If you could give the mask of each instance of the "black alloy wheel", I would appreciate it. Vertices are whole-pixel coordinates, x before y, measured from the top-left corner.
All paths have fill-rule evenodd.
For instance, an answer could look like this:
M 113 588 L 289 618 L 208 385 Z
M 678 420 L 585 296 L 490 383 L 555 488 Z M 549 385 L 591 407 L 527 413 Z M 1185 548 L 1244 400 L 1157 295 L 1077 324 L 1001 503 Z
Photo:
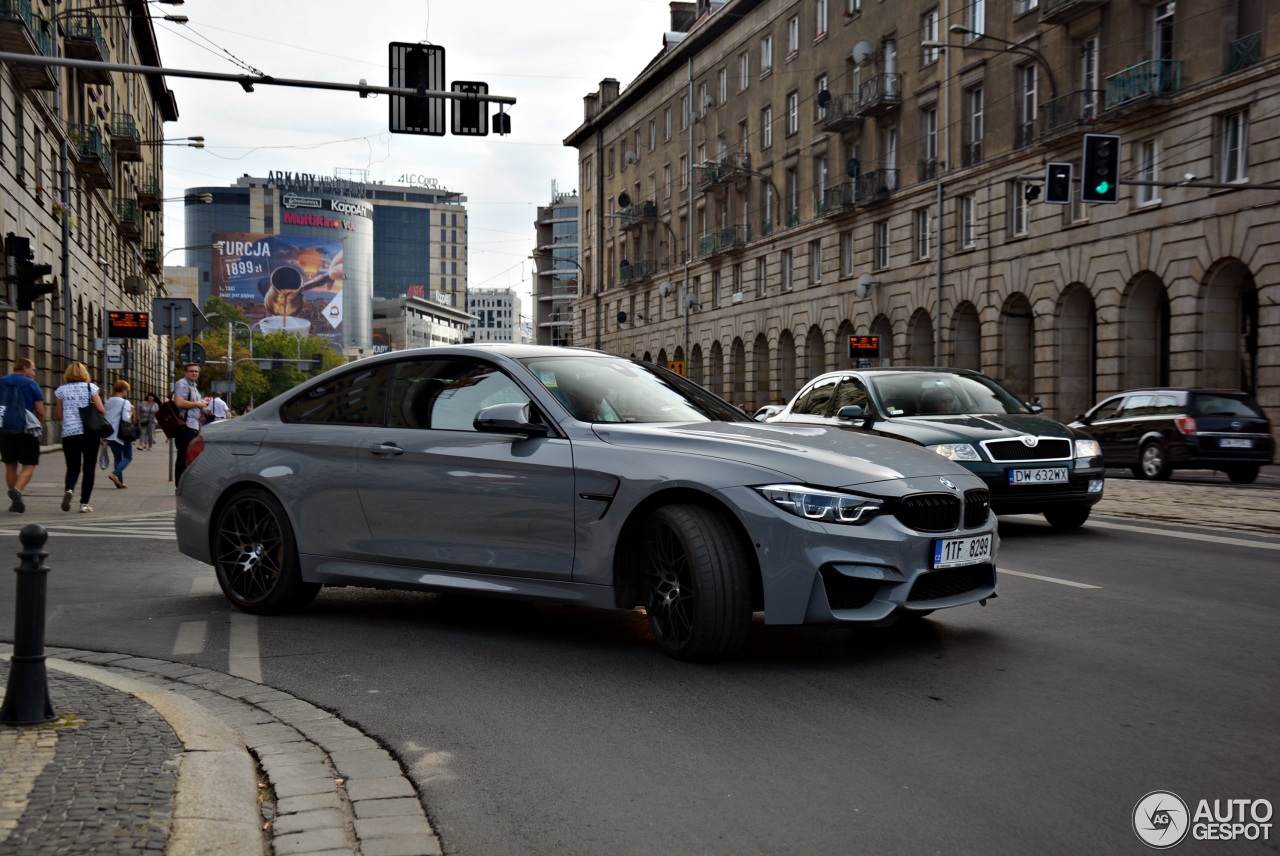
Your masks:
M 213 558 L 218 581 L 226 597 L 240 610 L 255 614 L 271 614 L 293 612 L 308 605 L 319 592 L 321 585 L 304 583 L 301 578 L 296 545 L 289 520 L 279 501 L 266 491 L 255 488 L 236 495 L 218 514 L 213 540 Z
M 663 652 L 681 660 L 704 660 L 720 658 L 736 652 L 745 645 L 751 617 L 750 559 L 740 534 L 716 511 L 695 505 L 673 505 L 657 509 L 646 523 L 642 537 L 640 562 L 645 578 L 645 605 L 651 627 Z
M 1232 466 L 1226 470 L 1226 472 L 1232 483 L 1243 484 L 1252 484 L 1256 479 L 1260 470 L 1260 464 L 1241 464 Z
M 1077 529 L 1083 525 L 1089 517 L 1091 512 L 1091 505 L 1079 505 L 1049 510 L 1044 512 L 1045 519 L 1054 529 L 1067 530 Z

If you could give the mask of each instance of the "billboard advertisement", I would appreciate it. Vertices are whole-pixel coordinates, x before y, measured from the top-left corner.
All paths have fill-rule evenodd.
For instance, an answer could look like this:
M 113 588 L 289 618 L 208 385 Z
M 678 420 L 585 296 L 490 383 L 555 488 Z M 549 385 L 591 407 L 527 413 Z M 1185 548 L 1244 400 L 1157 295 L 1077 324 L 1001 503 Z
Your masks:
M 331 339 L 335 346 L 341 347 L 343 312 L 343 245 L 340 237 L 233 233 L 214 233 L 211 294 L 242 308 L 255 332 L 269 333 L 282 331 Z

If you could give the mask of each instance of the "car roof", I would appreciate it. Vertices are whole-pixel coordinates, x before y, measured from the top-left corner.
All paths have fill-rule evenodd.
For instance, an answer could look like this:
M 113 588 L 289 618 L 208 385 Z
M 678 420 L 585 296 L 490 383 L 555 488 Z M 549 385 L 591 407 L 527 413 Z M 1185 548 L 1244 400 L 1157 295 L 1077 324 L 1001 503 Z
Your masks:
M 869 375 L 887 375 L 901 373 L 919 373 L 923 372 L 945 374 L 969 377 L 986 377 L 983 373 L 967 369 L 947 367 L 927 366 L 896 366 L 866 369 L 850 368 L 824 373 L 813 380 L 829 377 L 852 374 Z
M 1251 395 L 1247 391 L 1228 388 L 1197 388 L 1175 387 L 1140 387 L 1115 393 L 1116 396 L 1132 394 L 1145 393 L 1175 392 L 1180 393 L 1227 395 Z

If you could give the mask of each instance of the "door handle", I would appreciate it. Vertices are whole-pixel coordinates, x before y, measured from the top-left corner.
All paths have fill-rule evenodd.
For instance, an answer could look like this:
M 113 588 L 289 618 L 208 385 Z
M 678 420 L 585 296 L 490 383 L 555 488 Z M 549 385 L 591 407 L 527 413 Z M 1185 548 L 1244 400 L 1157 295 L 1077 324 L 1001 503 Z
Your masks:
M 394 443 L 380 443 L 371 447 L 370 451 L 374 454 L 381 457 L 394 456 L 403 454 L 404 450 Z

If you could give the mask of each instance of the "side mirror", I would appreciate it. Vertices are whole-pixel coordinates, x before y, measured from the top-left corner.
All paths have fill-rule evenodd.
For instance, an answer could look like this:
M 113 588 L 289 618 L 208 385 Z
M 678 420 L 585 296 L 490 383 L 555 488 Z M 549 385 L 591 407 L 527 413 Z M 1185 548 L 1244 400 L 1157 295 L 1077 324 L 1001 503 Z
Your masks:
M 1076 421 L 1084 425 L 1090 425 L 1091 421 L 1090 417 L 1086 414 L 1081 414 L 1076 417 Z
M 530 402 L 496 404 L 485 407 L 478 411 L 473 421 L 473 426 L 477 432 L 544 437 L 549 433 L 548 428 L 541 420 Z
M 1030 402 L 1025 402 L 1025 404 L 1032 414 L 1039 414 L 1043 412 L 1043 407 L 1038 404 Z
M 863 408 L 858 405 L 851 405 L 840 408 L 836 415 L 839 420 L 856 420 L 865 418 L 866 415 Z

